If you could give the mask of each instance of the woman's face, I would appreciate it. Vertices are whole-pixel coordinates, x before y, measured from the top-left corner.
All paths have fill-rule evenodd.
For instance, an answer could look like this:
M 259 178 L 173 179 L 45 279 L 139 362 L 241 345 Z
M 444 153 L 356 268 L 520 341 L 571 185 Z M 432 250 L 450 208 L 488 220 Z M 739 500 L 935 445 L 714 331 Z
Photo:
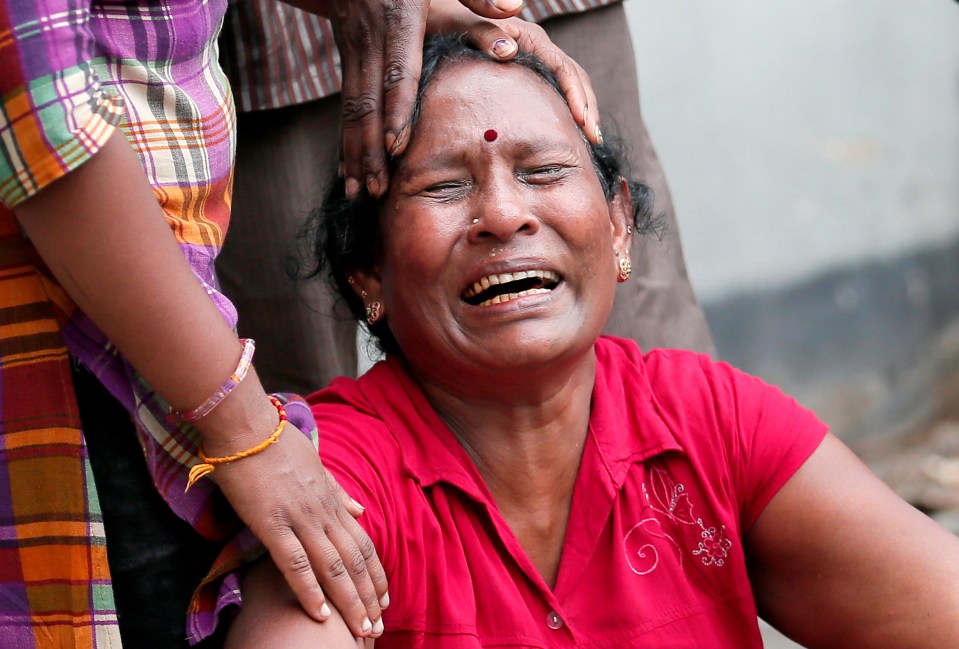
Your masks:
M 546 82 L 524 67 L 469 60 L 441 70 L 425 94 L 418 130 L 392 180 L 381 215 L 383 254 L 377 269 L 362 279 L 371 299 L 380 299 L 392 331 L 413 371 L 441 381 L 460 381 L 472 374 L 489 377 L 491 371 L 546 368 L 589 350 L 605 324 L 613 302 L 617 269 L 616 251 L 628 255 L 628 194 L 624 188 L 612 202 L 607 201 L 585 144 L 563 100 Z

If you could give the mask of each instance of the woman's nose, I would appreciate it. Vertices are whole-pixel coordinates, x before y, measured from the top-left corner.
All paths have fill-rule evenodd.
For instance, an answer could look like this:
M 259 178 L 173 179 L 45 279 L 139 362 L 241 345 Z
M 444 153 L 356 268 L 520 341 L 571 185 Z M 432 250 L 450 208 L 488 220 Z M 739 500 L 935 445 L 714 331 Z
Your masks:
M 476 204 L 471 216 L 472 223 L 469 229 L 469 237 L 471 242 L 479 242 L 487 240 L 507 241 L 517 234 L 533 234 L 539 229 L 539 221 L 518 180 L 512 178 L 502 179 L 492 183 L 488 190 L 478 193 Z

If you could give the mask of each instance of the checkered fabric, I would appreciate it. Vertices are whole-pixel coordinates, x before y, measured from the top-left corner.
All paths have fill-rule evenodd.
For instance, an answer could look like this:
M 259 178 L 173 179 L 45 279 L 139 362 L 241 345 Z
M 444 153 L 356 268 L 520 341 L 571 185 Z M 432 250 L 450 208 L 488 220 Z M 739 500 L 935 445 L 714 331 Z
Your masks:
M 230 8 L 221 41 L 223 67 L 231 81 L 239 108 L 243 112 L 284 107 L 322 98 L 339 92 L 341 87 L 340 60 L 329 22 L 275 0 L 230 0 Z M 552 17 L 583 12 L 623 0 L 527 0 L 521 16 L 528 21 L 541 22 Z
M 58 286 L 18 227 L 12 208 L 92 157 L 119 128 L 135 148 L 156 197 L 195 274 L 230 324 L 235 324 L 235 309 L 218 290 L 213 264 L 228 226 L 235 140 L 233 98 L 217 61 L 216 43 L 227 0 L 93 0 L 0 0 L 0 295 L 0 646 L 18 649 L 42 647 L 120 647 L 106 555 L 107 545 L 71 382 L 70 357 L 88 367 L 132 414 L 155 484 L 172 509 L 209 539 L 224 539 L 225 549 L 191 608 L 189 622 L 195 638 L 212 631 L 217 610 L 237 596 L 235 578 L 220 579 L 243 559 L 262 551 L 209 480 L 184 493 L 188 468 L 197 462 L 197 434 L 191 427 L 176 428 L 167 422 L 165 405 Z M 316 433 L 308 409 L 296 403 L 287 408 L 293 424 Z

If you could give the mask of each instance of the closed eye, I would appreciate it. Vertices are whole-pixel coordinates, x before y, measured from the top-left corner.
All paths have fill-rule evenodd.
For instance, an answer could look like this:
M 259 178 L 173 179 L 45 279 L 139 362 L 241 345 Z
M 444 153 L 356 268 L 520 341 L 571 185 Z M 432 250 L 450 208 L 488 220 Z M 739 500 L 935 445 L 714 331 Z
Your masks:
M 553 165 L 546 165 L 529 169 L 525 169 L 517 171 L 517 176 L 527 183 L 538 185 L 548 184 L 559 181 L 566 177 L 571 168 L 566 165 L 555 164 Z
M 433 184 L 423 189 L 419 193 L 420 195 L 428 198 L 432 198 L 444 201 L 448 201 L 463 197 L 468 193 L 471 187 L 471 183 L 465 179 L 460 181 L 445 181 Z

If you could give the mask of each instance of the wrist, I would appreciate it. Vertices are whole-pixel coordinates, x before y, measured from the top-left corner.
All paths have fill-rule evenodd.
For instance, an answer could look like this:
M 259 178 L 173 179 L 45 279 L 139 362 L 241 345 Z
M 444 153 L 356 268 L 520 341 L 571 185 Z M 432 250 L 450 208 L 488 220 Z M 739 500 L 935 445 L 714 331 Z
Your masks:
M 278 441 L 288 421 L 285 409 L 281 401 L 271 395 L 268 399 L 278 414 L 279 422 L 269 436 L 257 444 L 243 450 L 223 456 L 209 455 L 205 452 L 202 443 L 198 454 L 201 461 L 190 468 L 186 489 L 187 491 L 199 480 L 214 473 L 218 466 L 227 465 L 260 454 Z
M 255 445 L 259 443 L 275 429 L 279 419 L 276 408 L 272 405 L 257 376 L 254 369 L 250 368 L 248 375 L 213 411 L 193 424 L 200 434 L 205 453 L 210 456 L 219 456 L 228 455 Z

